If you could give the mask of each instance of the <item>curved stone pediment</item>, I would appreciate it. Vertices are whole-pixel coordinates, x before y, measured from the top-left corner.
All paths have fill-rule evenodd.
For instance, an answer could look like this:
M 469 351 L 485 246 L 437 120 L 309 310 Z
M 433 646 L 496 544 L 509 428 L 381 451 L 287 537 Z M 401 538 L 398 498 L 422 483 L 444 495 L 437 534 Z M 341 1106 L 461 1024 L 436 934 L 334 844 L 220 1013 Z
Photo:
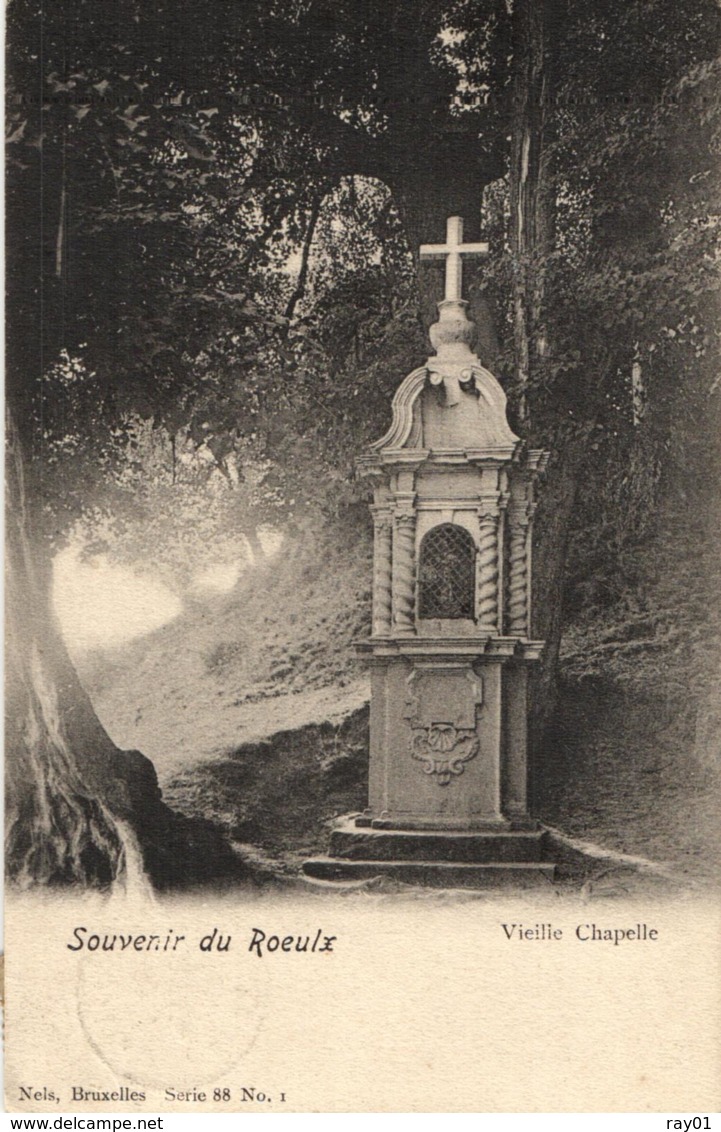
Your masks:
M 375 455 L 387 449 L 451 450 L 508 448 L 518 443 L 519 439 L 509 427 L 506 414 L 507 398 L 497 379 L 478 362 L 456 367 L 445 364 L 441 369 L 432 358 L 429 363 L 408 375 L 397 390 L 392 403 L 393 420 L 390 429 L 380 440 L 370 446 Z

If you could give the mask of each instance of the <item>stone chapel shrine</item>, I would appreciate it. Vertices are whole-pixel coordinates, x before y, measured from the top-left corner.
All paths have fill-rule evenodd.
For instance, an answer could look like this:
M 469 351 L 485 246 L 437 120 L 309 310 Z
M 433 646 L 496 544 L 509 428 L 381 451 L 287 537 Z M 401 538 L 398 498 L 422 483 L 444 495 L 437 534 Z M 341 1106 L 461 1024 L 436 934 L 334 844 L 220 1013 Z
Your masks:
M 461 290 L 463 256 L 487 252 L 486 244 L 463 244 L 461 218 L 449 218 L 446 244 L 422 246 L 421 257 L 446 259 L 446 287 L 437 322 L 429 329 L 435 355 L 404 379 L 393 398 L 390 430 L 358 460 L 359 471 L 373 484 L 374 552 L 372 635 L 357 647 L 367 656 L 371 672 L 369 794 L 366 812 L 341 818 L 332 832 L 329 855 L 306 861 L 303 871 L 315 879 L 343 881 L 389 875 L 404 882 L 453 885 L 524 884 L 553 876 L 555 866 L 544 860 L 544 834 L 527 809 L 527 686 L 529 665 L 539 658 L 543 642 L 531 639 L 531 543 L 537 484 L 549 454 L 525 446 L 508 425 L 504 390 L 472 350 L 476 327 L 468 320 Z

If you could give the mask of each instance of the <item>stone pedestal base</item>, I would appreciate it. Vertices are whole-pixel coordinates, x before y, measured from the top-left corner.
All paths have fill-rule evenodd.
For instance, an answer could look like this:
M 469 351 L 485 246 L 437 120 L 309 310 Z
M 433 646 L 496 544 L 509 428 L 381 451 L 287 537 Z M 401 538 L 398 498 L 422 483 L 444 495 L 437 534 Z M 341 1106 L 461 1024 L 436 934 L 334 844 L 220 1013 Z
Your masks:
M 303 871 L 308 877 L 328 881 L 348 881 L 388 876 L 406 883 L 453 887 L 489 887 L 508 884 L 522 887 L 554 880 L 554 866 L 543 859 L 545 834 L 532 822 L 523 823 L 525 828 L 516 828 L 510 823 L 500 828 L 458 829 L 391 827 L 391 822 L 377 819 L 347 817 L 340 819 L 331 836 L 329 855 L 305 861 Z
M 543 858 L 544 833 L 527 811 L 527 666 L 539 652 L 539 643 L 512 638 L 479 636 L 473 625 L 466 635 L 443 635 L 439 626 L 420 623 L 425 635 L 372 639 L 361 646 L 371 654 L 370 761 L 368 810 L 340 820 L 332 834 L 329 855 L 304 862 L 305 875 L 327 881 L 359 880 L 384 875 L 412 884 L 478 887 L 546 883 L 555 876 L 554 866 Z

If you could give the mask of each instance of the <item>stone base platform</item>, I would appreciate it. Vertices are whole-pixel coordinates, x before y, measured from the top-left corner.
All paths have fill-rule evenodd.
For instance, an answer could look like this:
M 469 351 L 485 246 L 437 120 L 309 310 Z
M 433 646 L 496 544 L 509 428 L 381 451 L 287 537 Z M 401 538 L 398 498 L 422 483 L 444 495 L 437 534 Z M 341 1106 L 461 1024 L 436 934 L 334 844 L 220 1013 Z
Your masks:
M 364 819 L 342 818 L 332 832 L 329 855 L 310 859 L 303 864 L 304 875 L 318 880 L 342 882 L 385 876 L 410 884 L 455 887 L 527 886 L 554 880 L 556 866 L 544 859 L 545 833 L 537 827 L 518 829 L 509 827 L 498 830 L 466 830 L 387 828 L 373 828 Z

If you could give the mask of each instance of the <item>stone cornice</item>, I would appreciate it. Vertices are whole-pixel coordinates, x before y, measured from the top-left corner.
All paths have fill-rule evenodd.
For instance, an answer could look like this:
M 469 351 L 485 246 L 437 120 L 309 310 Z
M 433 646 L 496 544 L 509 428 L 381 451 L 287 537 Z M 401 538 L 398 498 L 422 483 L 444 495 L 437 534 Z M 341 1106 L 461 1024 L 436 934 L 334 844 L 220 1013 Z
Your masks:
M 536 474 L 541 475 L 546 471 L 550 456 L 550 452 L 540 449 L 528 449 L 526 453 L 526 459 L 528 467 Z
M 433 657 L 450 659 L 455 658 L 467 661 L 473 658 L 482 659 L 534 661 L 539 658 L 545 642 L 541 641 L 524 641 L 517 638 L 487 635 L 456 637 L 399 636 L 389 635 L 383 637 L 369 638 L 355 642 L 355 648 L 359 653 L 385 659 L 398 656 L 412 658 Z

